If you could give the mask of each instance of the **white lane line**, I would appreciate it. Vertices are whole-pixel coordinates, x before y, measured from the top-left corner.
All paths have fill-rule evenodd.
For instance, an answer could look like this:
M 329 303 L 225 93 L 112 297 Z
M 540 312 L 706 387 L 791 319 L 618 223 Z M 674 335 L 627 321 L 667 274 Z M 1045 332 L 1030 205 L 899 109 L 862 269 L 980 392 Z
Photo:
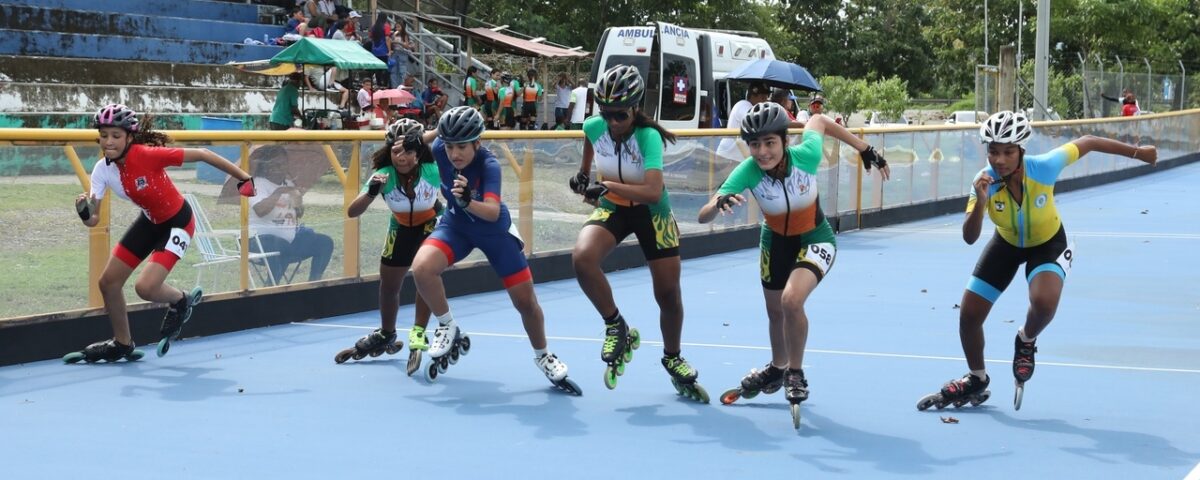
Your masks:
M 1130 238 L 1139 239 L 1178 239 L 1193 240 L 1200 239 L 1200 234 L 1188 233 L 1162 233 L 1140 232 L 1101 232 L 1079 231 L 1068 231 L 1068 237 Z M 878 232 L 883 233 L 922 234 L 957 235 L 962 233 L 960 229 L 933 228 L 927 229 L 909 228 L 881 227 L 862 230 L 862 233 Z
M 1194 469 L 1183 479 L 1185 480 L 1200 480 L 1200 463 L 1198 463 Z
M 1200 369 L 1187 369 L 1090 364 L 1039 361 L 1038 366 L 1054 366 L 1063 367 L 1131 371 L 1200 374 Z M 806 349 L 807 353 L 870 357 L 955 361 L 961 362 L 966 360 L 961 357 L 921 355 L 889 353 L 815 349 Z M 682 345 L 692 347 L 770 351 L 770 346 L 757 346 L 683 342 Z M 317 327 L 374 330 L 374 326 L 358 326 L 334 324 L 293 322 L 292 325 Z M 471 331 L 466 333 L 473 336 L 526 339 L 526 334 L 484 333 Z M 546 339 L 561 341 L 575 341 L 600 343 L 602 338 L 549 336 Z M 985 362 L 997 364 L 1011 364 L 1011 360 L 999 360 L 989 359 Z M 662 341 L 643 340 L 642 344 L 662 345 Z M 404 328 L 398 328 L 397 331 L 409 331 Z

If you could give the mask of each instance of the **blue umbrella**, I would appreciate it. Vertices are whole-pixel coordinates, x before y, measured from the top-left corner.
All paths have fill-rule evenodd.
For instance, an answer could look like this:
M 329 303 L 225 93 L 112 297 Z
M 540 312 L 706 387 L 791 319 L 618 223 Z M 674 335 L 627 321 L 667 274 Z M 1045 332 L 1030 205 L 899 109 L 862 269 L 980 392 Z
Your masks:
M 732 80 L 736 80 L 752 82 L 761 82 L 774 87 L 789 89 L 798 89 L 810 91 L 821 91 L 819 84 L 805 68 L 789 62 L 771 59 L 761 59 L 750 63 L 744 64 L 729 74 L 726 78 Z

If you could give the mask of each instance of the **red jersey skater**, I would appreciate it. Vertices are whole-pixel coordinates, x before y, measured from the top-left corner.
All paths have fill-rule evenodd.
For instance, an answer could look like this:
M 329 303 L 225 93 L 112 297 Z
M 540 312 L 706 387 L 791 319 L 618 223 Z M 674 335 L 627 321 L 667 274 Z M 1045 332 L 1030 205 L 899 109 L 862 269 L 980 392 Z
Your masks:
M 150 261 L 136 279 L 135 290 L 140 298 L 152 302 L 168 304 L 168 310 L 162 324 L 158 355 L 163 356 L 169 348 L 169 341 L 177 337 L 201 294 L 199 287 L 188 294 L 165 283 L 166 277 L 184 254 L 194 232 L 194 218 L 191 210 L 166 173 L 165 167 L 180 166 L 187 161 L 203 161 L 240 180 L 239 192 L 247 196 L 253 195 L 252 177 L 229 161 L 206 149 L 164 148 L 171 138 L 139 124 L 136 112 L 123 105 L 111 104 L 102 108 L 95 116 L 95 124 L 99 131 L 99 144 L 104 155 L 93 167 L 90 191 L 76 197 L 76 208 L 85 226 L 94 227 L 99 223 L 99 202 L 110 191 L 140 207 L 143 212 L 129 228 L 114 249 L 99 281 L 99 286 L 114 333 L 114 338 L 94 343 L 82 350 L 64 356 L 66 362 L 135 360 L 143 355 L 134 348 L 122 288 L 138 265 L 149 256 Z

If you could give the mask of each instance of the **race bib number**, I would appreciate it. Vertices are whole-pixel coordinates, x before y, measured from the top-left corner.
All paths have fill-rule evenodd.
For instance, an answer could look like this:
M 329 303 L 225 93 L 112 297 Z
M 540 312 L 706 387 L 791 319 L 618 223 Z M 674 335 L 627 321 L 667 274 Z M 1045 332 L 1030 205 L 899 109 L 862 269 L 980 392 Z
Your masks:
M 818 243 L 809 245 L 804 251 L 802 255 L 802 261 L 810 263 L 818 267 L 822 274 L 822 276 L 828 273 L 834 262 L 836 255 L 836 247 L 831 243 Z
M 165 250 L 173 254 L 179 258 L 183 258 L 186 250 L 191 240 L 190 236 L 186 230 L 177 228 L 173 228 L 164 249 Z
M 1064 277 L 1068 275 L 1071 269 L 1073 258 L 1075 251 L 1075 245 L 1073 240 L 1058 258 L 1057 257 L 1056 263 L 1063 269 Z

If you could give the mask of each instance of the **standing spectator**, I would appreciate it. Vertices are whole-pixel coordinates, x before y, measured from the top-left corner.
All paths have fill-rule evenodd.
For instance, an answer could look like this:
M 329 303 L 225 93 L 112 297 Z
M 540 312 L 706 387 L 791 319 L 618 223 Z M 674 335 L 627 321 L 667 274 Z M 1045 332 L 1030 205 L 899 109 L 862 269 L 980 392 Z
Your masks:
M 785 112 L 793 123 L 797 121 L 796 115 L 792 113 L 793 103 L 791 99 L 791 92 L 786 89 L 775 89 L 771 95 L 770 101 L 778 104 L 783 107 Z
M 571 91 L 569 101 L 568 109 L 570 113 L 569 121 L 571 130 L 582 130 L 583 123 L 587 117 L 588 103 L 588 93 L 587 82 L 583 79 L 579 79 L 577 83 L 577 87 Z
M 407 76 L 407 71 L 414 47 L 407 31 L 406 23 L 402 20 L 396 23 L 398 26 L 392 38 L 390 45 L 389 62 L 389 69 L 391 76 L 391 85 L 399 87 Z
M 555 130 L 565 130 L 569 128 L 569 108 L 571 100 L 572 83 L 566 72 L 560 72 L 555 83 L 556 92 L 555 105 Z
M 282 147 L 273 145 L 262 147 L 254 152 L 261 158 L 254 162 L 256 194 L 249 200 L 251 207 L 250 225 L 254 235 L 258 235 L 258 242 L 251 242 L 250 249 L 259 254 L 259 242 L 264 252 L 280 252 L 265 259 L 270 268 L 274 284 L 278 284 L 284 271 L 289 265 L 311 258 L 308 282 L 320 280 L 330 261 L 334 246 L 331 238 L 299 224 L 304 211 L 302 199 L 303 193 L 288 176 L 285 165 L 286 152 Z
M 473 65 L 467 68 L 466 76 L 463 81 L 463 105 L 478 109 L 480 109 L 479 94 L 483 92 L 477 77 L 478 68 Z
M 369 32 L 369 49 L 374 56 L 386 65 L 392 52 L 391 28 L 384 14 L 380 13 L 377 17 Z M 389 83 L 389 72 L 386 70 L 375 70 L 375 81 L 381 88 L 385 86 L 392 87 L 398 86 Z
M 496 128 L 495 118 L 499 107 L 498 100 L 498 94 L 501 72 L 499 69 L 495 69 L 490 72 L 490 78 L 485 84 L 485 99 L 483 111 L 484 117 L 488 128 Z
M 733 106 L 725 123 L 725 128 L 732 129 L 740 129 L 742 121 L 753 106 L 768 100 L 770 93 L 770 89 L 765 83 L 751 83 L 745 99 L 740 100 Z M 718 146 L 718 154 L 729 159 L 743 160 L 748 156 L 748 152 L 742 152 L 738 146 L 736 138 L 727 137 L 722 139 Z
M 1123 89 L 1120 98 L 1110 96 L 1103 93 L 1101 93 L 1101 97 L 1106 100 L 1114 102 L 1119 102 L 1122 106 L 1120 114 L 1122 116 L 1133 116 L 1140 113 L 1140 106 L 1137 101 L 1136 97 L 1131 89 L 1127 87 Z
M 269 121 L 269 129 L 274 130 L 287 130 L 293 125 L 294 119 L 303 118 L 298 106 L 299 92 L 299 86 L 303 79 L 303 75 L 297 72 L 290 74 L 277 94 Z
M 515 125 L 515 111 L 513 106 L 517 92 L 513 85 L 515 81 L 510 74 L 503 72 L 497 93 L 499 105 L 497 123 L 501 130 L 511 130 Z
M 523 100 L 521 113 L 522 121 L 522 129 L 529 130 L 537 130 L 537 105 L 542 99 L 544 95 L 544 91 L 541 85 L 536 81 L 537 73 L 536 69 L 528 69 L 526 73 L 527 82 L 523 90 L 522 100 Z
M 797 117 L 797 121 L 804 123 L 816 115 L 824 114 L 825 98 L 818 94 L 814 94 L 809 104 L 809 107 L 807 111 L 801 111 Z
M 369 78 L 364 78 L 361 83 L 361 87 L 357 94 L 357 102 L 360 108 L 363 113 L 372 113 L 374 107 L 372 102 L 373 98 L 373 81 Z

